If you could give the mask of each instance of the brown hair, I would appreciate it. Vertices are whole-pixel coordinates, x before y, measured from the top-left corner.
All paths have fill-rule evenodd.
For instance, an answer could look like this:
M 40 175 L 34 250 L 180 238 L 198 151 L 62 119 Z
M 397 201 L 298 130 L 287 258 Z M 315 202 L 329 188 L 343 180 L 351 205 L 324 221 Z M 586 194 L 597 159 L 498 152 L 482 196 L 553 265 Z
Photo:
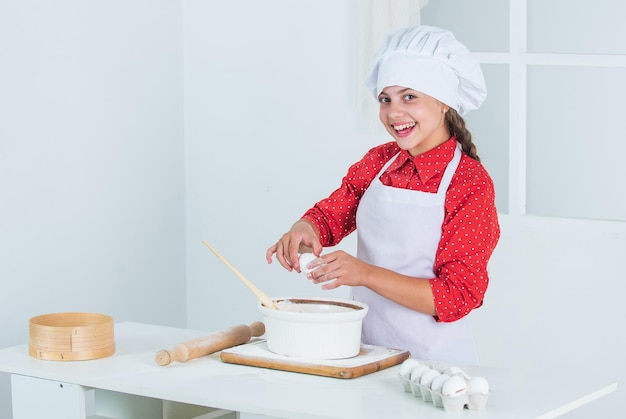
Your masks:
M 448 129 L 451 135 L 454 135 L 461 146 L 463 151 L 470 157 L 479 162 L 481 161 L 477 153 L 477 149 L 475 145 L 472 141 L 472 136 L 470 132 L 466 127 L 464 119 L 460 116 L 456 110 L 451 108 L 446 112 L 446 116 L 445 118 Z

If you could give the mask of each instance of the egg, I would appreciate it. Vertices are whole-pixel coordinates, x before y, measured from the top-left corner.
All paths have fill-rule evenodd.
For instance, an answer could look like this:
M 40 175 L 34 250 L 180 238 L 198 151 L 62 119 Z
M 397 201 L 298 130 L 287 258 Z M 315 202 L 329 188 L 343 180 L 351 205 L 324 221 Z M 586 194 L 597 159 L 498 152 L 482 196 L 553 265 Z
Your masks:
M 420 377 L 420 385 L 430 387 L 431 384 L 433 380 L 437 377 L 441 375 L 438 371 L 434 369 L 431 369 L 427 371 Z
M 466 381 L 464 377 L 460 375 L 454 375 L 447 380 L 443 383 L 442 390 L 442 395 L 445 397 L 457 397 L 465 395 L 467 392 L 467 386 Z
M 438 375 L 440 376 L 435 377 L 431 384 L 431 388 L 432 390 L 437 392 L 441 392 L 443 385 L 450 377 L 451 376 L 444 374 Z
M 473 393 L 487 395 L 489 392 L 489 385 L 487 380 L 483 377 L 472 377 L 467 380 L 467 390 L 469 393 Z
M 303 273 L 307 274 L 314 271 L 316 269 L 320 267 L 322 265 L 319 265 L 312 269 L 309 269 L 307 266 L 312 262 L 317 259 L 319 258 L 312 253 L 302 253 L 299 257 L 300 268 Z
M 400 376 L 404 377 L 409 375 L 412 371 L 415 368 L 420 365 L 420 363 L 417 359 L 413 358 L 409 358 L 403 362 L 400 367 L 400 373 L 399 371 Z
M 413 369 L 414 369 L 421 364 L 417 359 L 409 358 L 403 362 L 400 367 L 399 376 L 403 387 L 405 392 L 412 392 L 412 384 L 410 380 L 410 375 Z
M 420 380 L 422 375 L 428 371 L 432 370 L 429 366 L 422 364 L 420 364 L 420 365 L 413 369 L 410 375 L 410 381 L 417 383 L 419 383 Z
M 431 399 L 434 406 L 439 407 L 443 407 L 443 402 L 441 393 L 441 389 L 446 380 L 450 378 L 450 377 L 444 374 L 441 374 L 435 377 L 431 384 L 430 393 Z

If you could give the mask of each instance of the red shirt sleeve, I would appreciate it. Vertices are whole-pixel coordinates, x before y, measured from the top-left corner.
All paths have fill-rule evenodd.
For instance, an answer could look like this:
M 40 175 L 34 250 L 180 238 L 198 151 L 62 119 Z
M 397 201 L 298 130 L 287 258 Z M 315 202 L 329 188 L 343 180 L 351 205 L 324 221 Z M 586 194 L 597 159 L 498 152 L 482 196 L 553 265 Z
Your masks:
M 487 268 L 488 262 L 500 237 L 500 231 L 495 203 L 495 194 L 493 182 L 483 166 L 467 156 L 463 156 L 461 163 L 446 194 L 446 212 L 442 230 L 442 234 L 435 260 L 434 272 L 437 276 L 430 281 L 434 296 L 437 315 L 436 320 L 444 322 L 452 322 L 465 316 L 473 309 L 481 306 L 489 283 Z

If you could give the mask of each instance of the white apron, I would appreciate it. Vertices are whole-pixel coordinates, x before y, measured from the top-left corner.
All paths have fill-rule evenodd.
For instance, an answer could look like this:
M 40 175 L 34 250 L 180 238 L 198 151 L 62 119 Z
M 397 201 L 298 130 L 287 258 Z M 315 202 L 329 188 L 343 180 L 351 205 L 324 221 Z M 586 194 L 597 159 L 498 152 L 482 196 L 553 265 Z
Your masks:
M 391 159 L 376 176 L 360 201 L 356 216 L 357 232 L 357 257 L 365 262 L 411 276 L 430 279 L 436 277 L 433 271 L 435 258 L 441 236 L 444 217 L 445 195 L 461 157 L 461 149 L 458 145 L 454 156 L 446 168 L 437 193 L 423 192 L 384 186 L 378 178 L 396 158 Z M 463 318 L 452 323 L 436 322 L 432 316 L 414 311 L 391 301 L 365 287 L 352 287 L 353 299 L 369 304 L 369 311 L 363 322 L 362 339 L 363 343 L 392 348 L 407 349 L 414 358 L 454 363 L 461 365 L 473 365 L 478 364 L 474 343 Z

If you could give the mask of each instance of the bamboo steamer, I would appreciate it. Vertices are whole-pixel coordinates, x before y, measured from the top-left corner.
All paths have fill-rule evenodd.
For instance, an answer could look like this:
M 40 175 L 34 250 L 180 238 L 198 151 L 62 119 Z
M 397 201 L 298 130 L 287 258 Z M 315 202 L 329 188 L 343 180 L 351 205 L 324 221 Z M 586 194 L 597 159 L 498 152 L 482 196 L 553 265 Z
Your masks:
M 112 317 L 102 314 L 78 312 L 64 312 L 41 315 L 31 318 L 29 322 L 29 355 L 35 358 L 46 360 L 67 361 L 87 360 L 107 357 L 115 353 L 114 330 L 114 322 Z

